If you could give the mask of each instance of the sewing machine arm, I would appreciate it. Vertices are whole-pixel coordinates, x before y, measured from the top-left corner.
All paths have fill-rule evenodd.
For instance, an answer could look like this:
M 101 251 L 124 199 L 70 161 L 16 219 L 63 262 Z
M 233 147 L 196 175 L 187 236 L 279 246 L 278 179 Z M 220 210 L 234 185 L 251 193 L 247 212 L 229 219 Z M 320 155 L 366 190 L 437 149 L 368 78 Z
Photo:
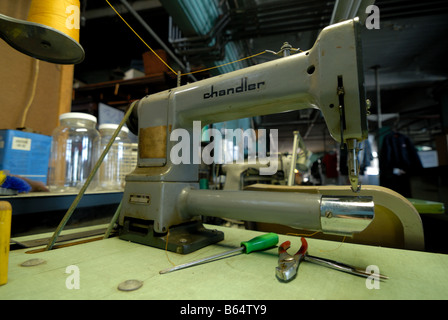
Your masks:
M 337 141 L 348 146 L 349 174 L 353 191 L 358 190 L 358 165 L 357 161 L 358 143 L 367 138 L 366 105 L 358 20 L 354 19 L 327 27 L 320 34 L 313 48 L 304 52 L 172 89 L 144 97 L 138 103 L 129 124 L 139 136 L 138 166 L 127 178 L 119 224 L 123 227 L 127 220 L 151 221 L 154 232 L 164 234 L 170 227 L 194 220 L 204 212 L 195 205 L 195 210 L 185 209 L 185 194 L 197 196 L 193 190 L 198 188 L 198 153 L 200 149 L 200 138 L 193 136 L 194 123 L 200 121 L 201 125 L 248 117 L 316 107 L 321 110 L 331 136 Z M 170 156 L 171 150 L 179 142 L 171 137 L 175 129 L 185 130 L 190 136 L 191 162 L 175 164 Z M 309 228 L 322 229 L 320 218 L 320 205 L 317 200 L 313 204 L 313 211 L 316 216 Z M 300 225 L 300 220 L 277 215 L 277 223 L 292 223 Z M 239 219 L 246 220 L 243 209 Z

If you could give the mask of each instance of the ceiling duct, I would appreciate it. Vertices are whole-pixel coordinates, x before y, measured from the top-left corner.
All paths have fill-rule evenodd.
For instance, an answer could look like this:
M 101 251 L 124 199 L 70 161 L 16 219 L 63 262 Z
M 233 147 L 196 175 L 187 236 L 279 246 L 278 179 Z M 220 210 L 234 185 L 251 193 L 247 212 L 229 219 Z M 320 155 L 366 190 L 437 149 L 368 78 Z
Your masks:
M 176 53 L 183 56 L 186 61 L 197 64 L 204 64 L 208 67 L 220 65 L 235 61 L 240 59 L 238 44 L 229 41 L 225 36 L 225 30 L 229 21 L 229 15 L 224 12 L 219 6 L 217 1 L 198 0 L 194 1 L 178 0 L 161 0 L 162 4 L 171 17 L 169 25 L 169 40 L 171 44 L 175 49 Z M 235 64 L 227 65 L 214 71 L 214 73 L 224 73 L 236 70 L 246 66 L 240 62 Z

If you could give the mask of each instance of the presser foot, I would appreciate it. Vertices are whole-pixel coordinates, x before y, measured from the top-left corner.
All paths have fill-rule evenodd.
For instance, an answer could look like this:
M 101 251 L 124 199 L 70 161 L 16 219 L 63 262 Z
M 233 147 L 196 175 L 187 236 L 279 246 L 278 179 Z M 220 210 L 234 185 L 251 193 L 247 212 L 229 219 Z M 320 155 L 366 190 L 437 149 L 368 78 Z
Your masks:
M 360 192 L 361 188 L 361 185 L 359 183 L 359 178 L 356 176 L 352 176 L 354 177 L 349 177 L 351 188 L 351 190 L 355 193 L 356 193 Z

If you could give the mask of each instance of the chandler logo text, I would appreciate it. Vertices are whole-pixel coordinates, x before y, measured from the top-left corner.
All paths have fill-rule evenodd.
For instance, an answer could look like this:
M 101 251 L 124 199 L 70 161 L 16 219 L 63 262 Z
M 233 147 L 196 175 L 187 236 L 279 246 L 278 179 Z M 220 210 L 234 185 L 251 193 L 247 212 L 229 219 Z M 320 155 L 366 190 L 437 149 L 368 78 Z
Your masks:
M 220 96 L 232 95 L 237 93 L 241 93 L 249 91 L 251 91 L 262 88 L 265 84 L 265 81 L 249 83 L 247 77 L 241 79 L 241 82 L 239 86 L 227 88 L 226 89 L 214 90 L 214 86 L 212 84 L 210 91 L 211 92 L 204 93 L 203 98 L 204 99 L 209 99 Z

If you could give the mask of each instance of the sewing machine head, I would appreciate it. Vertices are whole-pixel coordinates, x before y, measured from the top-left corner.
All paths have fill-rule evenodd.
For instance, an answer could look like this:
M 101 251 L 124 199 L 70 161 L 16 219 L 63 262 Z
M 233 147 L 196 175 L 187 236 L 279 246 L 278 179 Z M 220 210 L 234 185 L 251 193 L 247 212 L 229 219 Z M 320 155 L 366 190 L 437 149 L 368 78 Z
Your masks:
M 320 34 L 313 48 L 305 52 L 200 81 L 145 97 L 139 101 L 128 124 L 139 136 L 138 165 L 134 172 L 127 176 L 119 224 L 122 228 L 122 238 L 148 244 L 148 235 L 132 231 L 132 224 L 137 229 L 151 228 L 156 235 L 164 234 L 173 226 L 196 220 L 195 216 L 183 209 L 185 190 L 198 187 L 198 165 L 201 161 L 200 134 L 195 134 L 198 128 L 207 124 L 254 116 L 308 108 L 317 108 L 321 110 L 332 138 L 348 147 L 349 160 L 348 164 L 351 184 L 354 191 L 359 188 L 357 154 L 358 143 L 367 138 L 366 105 L 360 44 L 358 20 L 354 19 L 327 27 Z M 186 144 L 190 147 L 179 149 Z M 178 152 L 182 153 L 180 162 Z

